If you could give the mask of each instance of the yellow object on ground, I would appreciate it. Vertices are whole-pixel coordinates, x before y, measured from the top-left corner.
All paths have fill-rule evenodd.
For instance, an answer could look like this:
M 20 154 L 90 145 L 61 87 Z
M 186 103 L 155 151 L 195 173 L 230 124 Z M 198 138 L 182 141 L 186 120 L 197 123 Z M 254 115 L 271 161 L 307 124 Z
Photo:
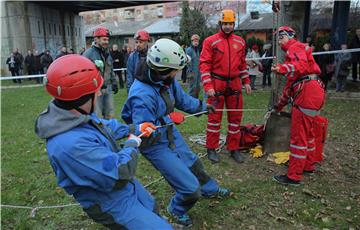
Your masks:
M 289 161 L 290 152 L 289 151 L 287 152 L 277 152 L 272 154 L 275 159 L 274 160 L 275 163 L 278 164 L 283 164 L 287 162 L 288 161 Z
M 258 145 L 254 148 L 250 149 L 250 152 L 254 158 L 259 158 L 263 156 L 262 146 Z

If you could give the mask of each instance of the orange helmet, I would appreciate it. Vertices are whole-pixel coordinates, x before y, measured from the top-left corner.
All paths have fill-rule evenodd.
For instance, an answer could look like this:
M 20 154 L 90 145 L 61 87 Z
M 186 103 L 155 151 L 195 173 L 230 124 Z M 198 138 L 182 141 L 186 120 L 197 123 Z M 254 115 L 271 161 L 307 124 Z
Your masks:
M 72 101 L 78 99 L 83 96 L 93 93 L 97 92 L 101 87 L 103 83 L 103 79 L 94 63 L 85 57 L 77 54 L 67 55 L 61 57 L 57 59 L 50 65 L 45 78 L 44 77 L 44 82 L 47 92 L 55 98 L 60 100 L 67 101 Z
M 105 27 L 99 27 L 97 28 L 96 28 L 93 34 L 93 37 L 109 37 L 110 35 L 110 34 L 109 30 Z
M 222 9 L 221 15 L 222 13 L 220 20 L 218 21 L 222 23 L 225 22 L 235 23 L 236 15 L 235 17 L 235 12 L 233 10 L 229 9 L 224 9 L 223 11 Z

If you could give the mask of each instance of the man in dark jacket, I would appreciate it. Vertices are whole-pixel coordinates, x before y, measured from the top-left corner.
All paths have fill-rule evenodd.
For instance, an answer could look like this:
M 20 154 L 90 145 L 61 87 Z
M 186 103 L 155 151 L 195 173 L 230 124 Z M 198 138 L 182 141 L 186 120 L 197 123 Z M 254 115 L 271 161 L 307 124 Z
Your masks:
M 98 27 L 94 32 L 94 45 L 90 48 L 85 51 L 83 55 L 92 61 L 99 68 L 101 75 L 104 79 L 104 83 L 101 89 L 101 95 L 97 97 L 96 106 L 95 110 L 98 116 L 99 117 L 103 117 L 106 119 L 111 119 L 113 116 L 113 94 L 116 94 L 118 92 L 118 88 L 116 78 L 112 68 L 113 62 L 111 56 L 108 50 L 109 38 L 110 33 L 108 29 L 104 27 Z
M 360 80 L 360 76 L 359 77 L 358 77 L 358 72 L 359 74 L 360 75 L 360 70 L 358 69 L 358 65 L 360 69 L 360 56 L 360 52 L 356 52 L 352 53 L 352 75 L 353 81 L 357 81 L 358 78 L 359 78 Z M 351 49 L 360 48 L 360 28 L 358 29 L 356 29 L 356 34 L 352 41 L 351 40 L 350 47 Z
M 44 74 L 43 69 L 41 65 L 41 57 L 45 54 L 43 53 L 39 53 L 39 51 L 37 50 L 35 50 L 34 57 L 35 61 L 34 66 L 34 74 Z M 37 76 L 36 81 L 38 84 L 42 83 L 42 78 Z
M 49 50 L 46 50 L 44 55 L 42 56 L 41 57 L 40 62 L 43 69 L 43 72 L 46 73 L 48 68 L 49 68 L 50 64 L 53 62 L 53 58 L 51 57 L 50 52 Z
M 114 44 L 113 43 L 112 50 L 110 53 L 111 56 L 113 60 L 113 69 L 118 69 L 123 67 L 124 65 L 124 54 L 120 51 L 118 49 L 118 45 Z M 120 88 L 124 88 L 124 81 L 122 77 L 122 72 L 124 71 L 114 71 L 116 75 L 117 75 L 119 80 Z
M 24 58 L 22 54 L 20 53 L 18 48 L 17 47 L 14 51 L 14 56 L 18 59 L 19 63 L 19 74 L 22 75 L 23 75 L 23 66 Z
M 55 59 L 59 58 L 60 57 L 68 54 L 67 49 L 66 47 L 62 47 L 59 54 L 57 55 Z
M 327 89 L 327 85 L 335 71 L 334 54 L 325 54 L 323 55 L 318 55 L 316 59 L 316 61 L 319 66 L 321 70 L 321 72 L 320 77 L 324 84 L 325 88 L 325 90 Z M 325 43 L 323 46 L 323 50 L 321 51 L 329 51 L 330 49 L 330 43 Z
M 11 53 L 9 58 L 7 59 L 6 64 L 8 64 L 9 71 L 11 72 L 12 76 L 19 76 L 19 70 L 20 62 L 18 58 L 13 54 L 15 53 Z M 21 83 L 21 79 L 13 79 L 13 82 L 16 83 Z
M 25 61 L 24 61 L 27 71 L 28 75 L 34 75 L 35 73 L 34 74 L 35 66 L 35 58 L 31 50 L 28 50 L 28 53 L 26 57 L 25 56 Z

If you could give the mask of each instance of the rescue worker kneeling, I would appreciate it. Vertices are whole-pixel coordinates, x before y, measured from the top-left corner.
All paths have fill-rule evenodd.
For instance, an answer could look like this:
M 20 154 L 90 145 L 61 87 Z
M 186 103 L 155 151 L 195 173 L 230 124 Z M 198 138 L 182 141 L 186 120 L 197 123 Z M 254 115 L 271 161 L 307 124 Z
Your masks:
M 174 79 L 177 72 L 182 69 L 188 62 L 188 57 L 180 46 L 174 41 L 167 39 L 158 39 L 150 49 L 147 56 L 147 61 L 141 65 L 138 65 L 134 82 L 129 92 L 128 98 L 122 111 L 122 117 L 125 122 L 129 124 L 140 124 L 146 121 L 151 122 L 158 126 L 173 123 L 169 116 L 176 108 L 191 114 L 207 110 L 211 112 L 215 109 L 210 105 L 203 104 L 201 100 L 196 99 L 186 94 L 178 82 Z M 141 152 L 165 178 L 170 185 L 175 189 L 176 193 L 171 200 L 167 210 L 177 223 L 187 226 L 192 226 L 192 221 L 187 213 L 194 205 L 201 195 L 205 197 L 226 197 L 230 193 L 228 189 L 220 188 L 215 180 L 210 177 L 205 171 L 203 166 L 197 155 L 193 153 L 175 126 L 169 125 L 162 128 L 158 128 L 149 138 L 145 138 L 140 148 Z
M 307 45 L 297 41 L 295 38 L 295 31 L 291 28 L 287 26 L 283 26 L 278 29 L 279 39 L 279 43 L 281 47 L 286 53 L 284 64 L 279 64 L 273 67 L 271 71 L 284 75 L 287 79 L 282 96 L 278 104 L 273 108 L 278 112 L 282 110 L 285 105 L 290 101 L 292 102 L 292 110 L 290 142 L 290 161 L 287 175 L 274 176 L 274 180 L 282 184 L 288 184 L 297 186 L 300 185 L 303 173 L 310 173 L 314 172 L 316 159 L 315 152 L 315 143 L 314 128 L 315 116 L 318 115 L 325 101 L 325 94 L 324 87 L 321 81 L 317 76 L 321 72 L 312 55 L 312 49 Z
M 47 92 L 55 98 L 49 104 L 47 109 L 37 117 L 35 132 L 41 138 L 46 139 L 46 147 L 51 165 L 57 177 L 58 185 L 75 198 L 90 217 L 97 222 L 111 229 L 173 229 L 170 225 L 157 214 L 156 203 L 154 199 L 135 177 L 138 149 L 141 139 L 136 136 L 143 132 L 146 137 L 150 135 L 154 125 L 150 123 L 143 123 L 137 126 L 120 124 L 116 119 L 105 120 L 98 118 L 94 112 L 94 107 L 104 81 L 97 67 L 88 58 L 78 55 L 66 55 L 53 62 L 48 69 L 44 82 Z M 117 145 L 116 140 L 129 136 L 122 149 Z

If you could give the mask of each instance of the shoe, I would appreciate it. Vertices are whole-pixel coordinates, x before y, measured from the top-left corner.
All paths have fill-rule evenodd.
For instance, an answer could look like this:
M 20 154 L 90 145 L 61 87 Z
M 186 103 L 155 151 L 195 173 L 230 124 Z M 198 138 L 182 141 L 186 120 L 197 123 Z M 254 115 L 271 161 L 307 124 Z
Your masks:
M 222 199 L 226 198 L 230 196 L 230 190 L 225 188 L 219 187 L 217 192 L 209 196 L 204 196 L 207 198 L 218 198 Z
M 181 215 L 177 215 L 173 214 L 170 210 L 170 206 L 167 207 L 167 212 L 168 212 L 175 223 L 186 227 L 190 227 L 194 224 L 193 223 L 190 217 L 188 216 L 190 215 L 185 214 Z
M 220 162 L 220 158 L 218 153 L 217 153 L 215 149 L 207 149 L 207 155 L 209 160 L 214 163 L 218 163 Z
M 286 185 L 298 186 L 302 183 L 300 181 L 296 181 L 289 178 L 285 175 L 277 175 L 279 176 L 274 176 L 273 179 L 277 182 L 281 184 Z
M 240 152 L 239 150 L 232 150 L 230 153 L 232 158 L 238 163 L 242 163 L 244 162 L 244 158 Z
M 303 174 L 306 175 L 310 175 L 314 174 L 315 170 L 303 170 Z

